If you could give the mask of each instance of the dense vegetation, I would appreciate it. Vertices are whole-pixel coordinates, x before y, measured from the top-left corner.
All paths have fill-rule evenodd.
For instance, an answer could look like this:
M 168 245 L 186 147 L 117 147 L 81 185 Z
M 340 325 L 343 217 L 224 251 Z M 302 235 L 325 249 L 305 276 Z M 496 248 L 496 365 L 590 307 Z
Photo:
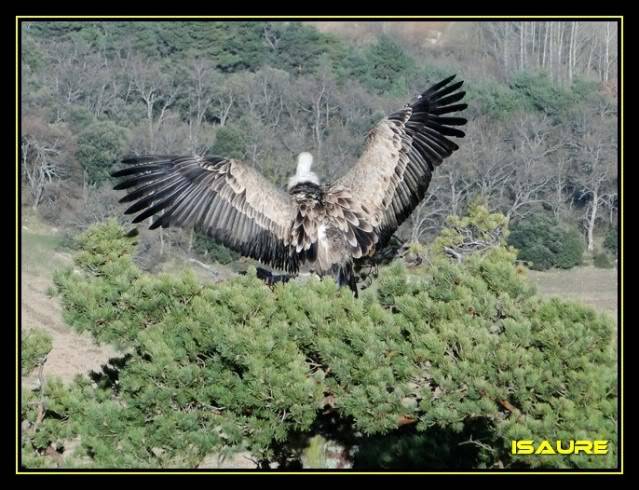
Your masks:
M 614 267 L 614 264 L 608 255 L 602 251 L 598 251 L 593 257 L 593 266 L 601 268 L 610 268 Z
M 355 467 L 467 468 L 554 467 L 613 467 L 616 460 L 616 369 L 612 319 L 579 304 L 539 300 L 515 263 L 515 253 L 505 245 L 505 218 L 477 205 L 465 219 L 454 218 L 426 253 L 428 265 L 408 270 L 399 261 L 384 269 L 377 283 L 358 299 L 331 281 L 291 282 L 271 289 L 251 274 L 217 285 L 200 284 L 191 274 L 150 276 L 132 262 L 133 242 L 114 221 L 93 227 L 81 236 L 74 266 L 55 277 L 67 322 L 78 330 L 87 330 L 100 342 L 118 342 L 128 353 L 91 381 L 82 376 L 69 386 L 49 379 L 41 392 L 23 392 L 23 463 L 30 467 L 55 465 L 89 467 L 194 467 L 209 453 L 248 450 L 263 466 L 274 462 L 291 467 L 300 456 L 294 450 L 318 432 L 355 446 Z M 602 438 L 610 440 L 611 452 L 606 456 L 511 456 L 510 439 L 544 439 L 550 434 L 559 439 Z M 478 236 L 503 236 L 494 245 L 455 261 L 445 250 L 458 246 L 471 229 Z M 69 456 L 64 450 L 72 443 L 75 448 Z
M 546 270 L 552 267 L 568 269 L 581 263 L 584 247 L 582 238 L 576 230 L 562 227 L 552 214 L 544 213 L 536 213 L 518 221 L 513 225 L 509 236 L 508 243 L 519 251 L 518 258 L 526 263 L 531 268 L 537 270 Z
M 399 107 L 434 81 L 455 72 L 466 81 L 469 103 L 467 136 L 454 158 L 439 168 L 427 199 L 399 233 L 403 240 L 425 241 L 439 230 L 449 214 L 460 213 L 477 194 L 486 199 L 490 207 L 516 220 L 544 208 L 583 234 L 589 254 L 617 218 L 616 32 L 614 23 L 566 22 L 510 22 L 452 23 L 436 44 L 428 44 L 428 32 L 407 24 L 409 35 L 399 35 L 400 24 L 359 23 L 353 32 L 369 29 L 358 38 L 342 29 L 341 35 L 318 30 L 311 23 L 284 22 L 31 22 L 22 26 L 22 155 L 23 203 L 37 209 L 47 220 L 74 232 L 118 213 L 117 194 L 111 191 L 108 173 L 123 153 L 213 153 L 247 159 L 280 185 L 291 172 L 296 152 L 313 151 L 319 171 L 326 179 L 342 173 L 356 159 L 367 131 L 379 118 Z M 193 254 L 193 237 L 174 230 L 161 232 L 162 242 L 143 234 L 140 263 L 155 264 L 175 252 Z
M 22 338 L 22 345 L 21 368 L 23 375 L 28 375 L 36 368 L 43 365 L 49 352 L 52 350 L 52 338 L 43 330 L 34 328 L 25 332 Z

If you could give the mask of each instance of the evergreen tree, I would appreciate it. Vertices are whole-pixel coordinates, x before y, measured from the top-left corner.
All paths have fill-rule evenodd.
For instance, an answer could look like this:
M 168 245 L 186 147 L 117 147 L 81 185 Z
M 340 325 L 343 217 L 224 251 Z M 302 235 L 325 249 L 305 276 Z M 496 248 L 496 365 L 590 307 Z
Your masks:
M 108 179 L 114 163 L 121 159 L 125 152 L 127 140 L 127 133 L 125 129 L 110 121 L 100 121 L 90 125 L 78 135 L 78 139 L 76 157 L 87 173 L 90 183 L 95 184 L 100 183 Z
M 429 254 L 428 265 L 408 271 L 399 261 L 384 269 L 375 285 L 356 300 L 347 288 L 338 288 L 333 280 L 294 281 L 269 288 L 252 274 L 216 285 L 200 284 L 191 274 L 154 276 L 142 273 L 130 259 L 134 243 L 114 221 L 94 227 L 80 237 L 76 266 L 55 276 L 67 322 L 79 330 L 87 330 L 99 341 L 119 342 L 128 353 L 115 368 L 94 376 L 96 386 L 81 378 L 68 387 L 49 379 L 41 398 L 34 392 L 23 392 L 23 460 L 30 468 L 56 464 L 47 453 L 77 439 L 80 444 L 61 466 L 116 467 L 192 467 L 210 452 L 249 450 L 258 460 L 293 464 L 295 440 L 313 437 L 320 430 L 362 448 L 354 462 L 362 467 L 469 468 L 512 467 L 571 468 L 612 468 L 616 462 L 616 361 L 613 319 L 578 304 L 538 298 L 514 263 L 515 253 L 500 239 L 458 261 L 441 252 L 474 229 L 477 237 L 505 237 L 504 218 L 475 207 L 468 217 L 454 219 Z M 548 439 L 608 439 L 609 455 L 515 456 L 510 451 L 511 439 Z M 38 406 L 48 404 L 43 419 L 38 421 Z

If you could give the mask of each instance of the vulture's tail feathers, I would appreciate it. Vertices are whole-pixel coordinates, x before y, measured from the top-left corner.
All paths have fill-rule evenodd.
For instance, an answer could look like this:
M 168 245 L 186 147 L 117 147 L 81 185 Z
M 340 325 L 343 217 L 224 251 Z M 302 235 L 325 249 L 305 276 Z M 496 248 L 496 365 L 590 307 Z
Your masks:
M 342 265 L 336 264 L 331 267 L 331 273 L 340 287 L 346 286 L 350 288 L 353 293 L 355 297 L 358 297 L 357 283 L 353 268 L 353 263 L 348 263 L 350 264 Z

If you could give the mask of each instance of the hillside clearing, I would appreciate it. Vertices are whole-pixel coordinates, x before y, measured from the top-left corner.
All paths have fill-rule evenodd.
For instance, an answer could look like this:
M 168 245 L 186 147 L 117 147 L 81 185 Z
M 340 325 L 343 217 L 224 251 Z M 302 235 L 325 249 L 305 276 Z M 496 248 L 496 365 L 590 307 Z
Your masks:
M 35 327 L 43 329 L 52 337 L 53 347 L 47 358 L 43 370 L 43 377 L 55 376 L 60 378 L 65 382 L 70 382 L 77 374 L 85 374 L 93 370 L 100 371 L 102 365 L 106 364 L 110 358 L 118 356 L 118 352 L 113 347 L 106 345 L 97 345 L 88 333 L 80 335 L 64 323 L 58 299 L 50 296 L 50 289 L 53 285 L 52 275 L 58 269 L 71 264 L 71 254 L 62 248 L 62 238 L 57 229 L 48 226 L 33 216 L 24 216 L 22 225 L 21 304 L 21 328 L 25 331 Z M 32 379 L 26 378 L 26 384 L 31 384 Z
M 536 285 L 539 293 L 543 296 L 550 297 L 555 296 L 567 300 L 574 300 L 582 302 L 595 308 L 600 311 L 607 311 L 616 317 L 618 305 L 617 282 L 617 269 L 603 269 L 592 266 L 582 266 L 567 270 L 556 269 L 542 272 L 530 270 L 528 274 L 529 280 Z

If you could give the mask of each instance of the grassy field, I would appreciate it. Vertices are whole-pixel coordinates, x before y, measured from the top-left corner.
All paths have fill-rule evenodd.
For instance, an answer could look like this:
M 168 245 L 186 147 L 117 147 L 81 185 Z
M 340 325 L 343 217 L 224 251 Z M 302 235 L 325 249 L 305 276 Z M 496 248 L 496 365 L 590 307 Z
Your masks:
M 62 248 L 63 240 L 63 236 L 58 230 L 43 223 L 36 217 L 32 215 L 23 216 L 22 227 L 22 246 L 21 250 L 22 256 L 22 273 L 34 274 L 40 276 L 45 276 L 50 278 L 55 270 L 60 266 L 70 263 L 70 255 Z
M 567 270 L 559 269 L 541 272 L 537 271 L 529 271 L 528 276 L 531 282 L 535 284 L 539 293 L 544 296 L 555 296 L 565 299 L 579 301 L 592 306 L 598 310 L 608 312 L 616 316 L 618 307 L 617 276 L 617 268 L 602 269 L 591 266 L 582 266 Z

